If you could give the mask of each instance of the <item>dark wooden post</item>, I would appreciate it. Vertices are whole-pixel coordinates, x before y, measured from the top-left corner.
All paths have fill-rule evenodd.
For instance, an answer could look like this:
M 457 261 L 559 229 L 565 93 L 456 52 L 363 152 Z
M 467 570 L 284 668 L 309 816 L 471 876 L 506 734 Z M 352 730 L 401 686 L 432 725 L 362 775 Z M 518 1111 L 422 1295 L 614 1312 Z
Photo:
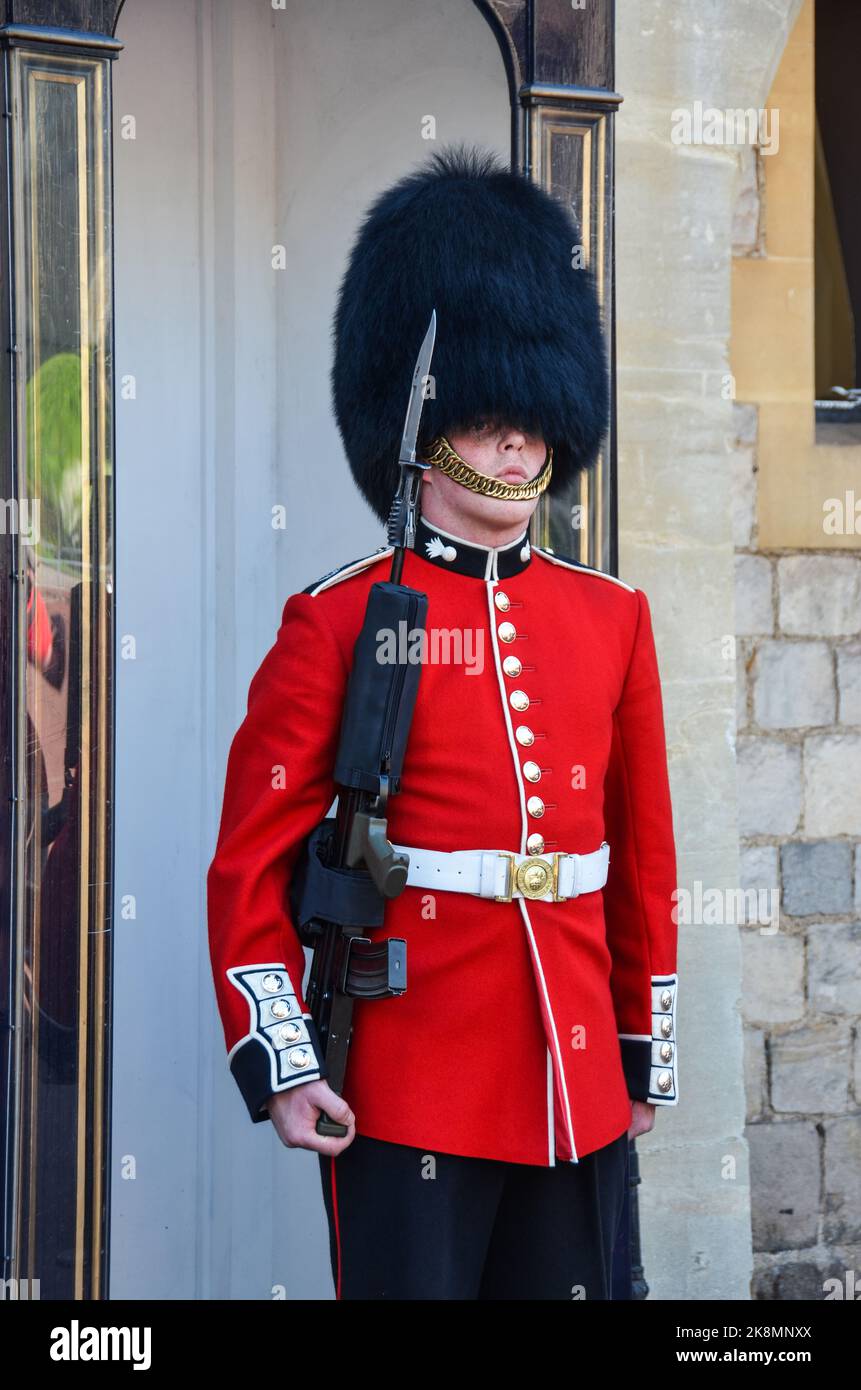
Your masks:
M 607 327 L 612 400 L 610 429 L 593 475 L 579 481 L 571 495 L 540 504 L 533 527 L 536 541 L 615 574 L 617 567 L 613 202 L 613 117 L 622 97 L 614 91 L 614 0 L 591 0 L 578 9 L 568 0 L 474 0 L 497 36 L 508 77 L 512 111 L 511 162 L 572 208 L 582 231 L 584 264 L 594 269 Z

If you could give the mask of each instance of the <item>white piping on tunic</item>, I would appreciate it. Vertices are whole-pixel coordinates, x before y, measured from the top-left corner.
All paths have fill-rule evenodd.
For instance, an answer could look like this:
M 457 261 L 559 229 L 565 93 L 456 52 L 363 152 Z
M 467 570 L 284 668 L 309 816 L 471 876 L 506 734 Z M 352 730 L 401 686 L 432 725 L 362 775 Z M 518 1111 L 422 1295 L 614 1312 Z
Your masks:
M 572 571 L 600 578 L 616 584 L 632 593 L 636 592 L 635 587 L 628 584 L 617 577 L 589 566 L 573 564 L 541 548 L 533 546 L 532 551 L 551 563 L 566 568 Z
M 390 546 L 381 548 L 369 555 L 350 563 L 323 580 L 310 591 L 310 596 L 315 596 L 324 590 L 350 577 L 375 562 L 393 554 L 394 547 Z
M 548 1127 L 549 1166 L 556 1166 L 555 1143 L 554 1100 L 554 1091 L 552 1057 L 549 1049 L 547 1049 L 546 1057 L 547 1063 L 547 1103 Z
M 520 854 L 526 854 L 527 821 L 525 797 L 516 742 L 514 738 L 500 658 L 493 593 L 498 581 L 488 580 L 486 584 L 492 649 L 508 739 L 516 776 L 521 814 L 521 837 Z M 543 970 L 531 922 L 523 898 L 517 901 L 527 929 L 530 945 L 535 961 L 548 1016 L 550 1020 L 554 1048 L 556 1055 L 565 1107 L 565 1113 L 569 1140 L 574 1157 L 571 1161 L 577 1161 L 571 1114 L 557 1031 Z M 548 1060 L 551 1064 L 549 1080 L 548 1099 L 549 1166 L 555 1166 L 555 1145 L 551 1055 L 548 1049 Z
M 574 1162 L 578 1161 L 573 1132 L 573 1127 L 561 1053 L 555 1021 L 550 1003 L 549 995 L 533 930 L 524 899 L 520 897 L 517 901 L 526 924 L 538 971 L 550 1021 L 554 1050 L 556 1054 L 564 1103 L 566 1124 Z

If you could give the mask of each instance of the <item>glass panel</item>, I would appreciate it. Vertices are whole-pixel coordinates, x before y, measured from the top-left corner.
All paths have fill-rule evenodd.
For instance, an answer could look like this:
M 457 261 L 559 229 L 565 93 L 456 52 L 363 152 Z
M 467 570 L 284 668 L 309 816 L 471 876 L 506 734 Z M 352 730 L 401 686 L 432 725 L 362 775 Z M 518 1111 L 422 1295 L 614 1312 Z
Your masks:
M 533 108 L 530 113 L 534 172 L 544 188 L 572 207 L 584 240 L 584 259 L 594 275 L 609 338 L 611 319 L 612 233 L 612 114 L 607 109 L 589 110 L 585 104 L 567 101 L 562 107 L 551 103 Z M 534 542 L 609 572 L 612 567 L 612 519 L 611 506 L 615 421 L 611 414 L 611 424 L 593 469 L 578 478 L 565 493 L 542 498 L 531 529 Z
M 10 1093 L 3 1097 L 12 1147 L 10 1261 L 7 1277 L 37 1281 L 41 1298 L 89 1298 L 103 1295 L 110 997 L 110 875 L 112 590 L 111 384 L 112 374 L 109 167 L 109 60 L 10 50 L 13 103 L 13 253 L 16 331 L 14 428 L 18 494 L 17 809 L 13 939 L 2 944 L 11 965 L 13 1011 L 17 1029 Z

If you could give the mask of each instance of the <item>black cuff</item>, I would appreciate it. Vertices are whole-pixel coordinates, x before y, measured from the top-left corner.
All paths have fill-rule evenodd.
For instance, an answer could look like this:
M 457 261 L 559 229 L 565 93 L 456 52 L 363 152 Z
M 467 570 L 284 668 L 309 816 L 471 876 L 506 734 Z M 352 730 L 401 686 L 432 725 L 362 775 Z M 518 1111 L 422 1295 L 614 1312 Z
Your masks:
M 678 1083 L 676 1061 L 677 1044 L 675 1014 L 678 978 L 675 974 L 651 977 L 651 1007 L 652 1029 L 651 1036 L 619 1034 L 623 1069 L 630 1098 L 651 1104 L 672 1106 L 678 1104 Z
M 230 980 L 243 994 L 249 1003 L 251 1022 L 249 1033 L 237 1042 L 229 1054 L 229 1065 L 254 1123 L 259 1123 L 270 1118 L 267 1110 L 261 1108 L 271 1095 L 327 1076 L 328 1072 L 316 1027 L 310 1014 L 302 1011 L 284 964 L 232 968 L 226 972 Z
M 630 1098 L 642 1101 L 648 1101 L 651 1063 L 651 1038 L 642 1038 L 620 1037 L 622 1065 Z

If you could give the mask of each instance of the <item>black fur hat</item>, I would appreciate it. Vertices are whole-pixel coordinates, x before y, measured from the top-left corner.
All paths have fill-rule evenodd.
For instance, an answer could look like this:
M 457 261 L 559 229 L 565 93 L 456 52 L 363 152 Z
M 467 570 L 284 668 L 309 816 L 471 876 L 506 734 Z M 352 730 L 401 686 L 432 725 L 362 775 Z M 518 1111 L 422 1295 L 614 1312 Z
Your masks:
M 580 236 L 574 217 L 559 202 L 490 153 L 462 146 L 443 150 L 377 197 L 362 222 L 340 287 L 333 324 L 334 359 L 331 377 L 336 417 L 354 478 L 375 512 L 385 520 L 398 483 L 398 453 L 415 360 L 434 307 L 437 313 L 437 336 L 431 370 L 437 396 L 424 402 L 420 445 L 478 419 L 501 419 L 541 435 L 554 449 L 553 492 L 565 486 L 579 470 L 593 465 L 608 422 L 607 358 L 598 301 L 590 271 L 571 267 Z

